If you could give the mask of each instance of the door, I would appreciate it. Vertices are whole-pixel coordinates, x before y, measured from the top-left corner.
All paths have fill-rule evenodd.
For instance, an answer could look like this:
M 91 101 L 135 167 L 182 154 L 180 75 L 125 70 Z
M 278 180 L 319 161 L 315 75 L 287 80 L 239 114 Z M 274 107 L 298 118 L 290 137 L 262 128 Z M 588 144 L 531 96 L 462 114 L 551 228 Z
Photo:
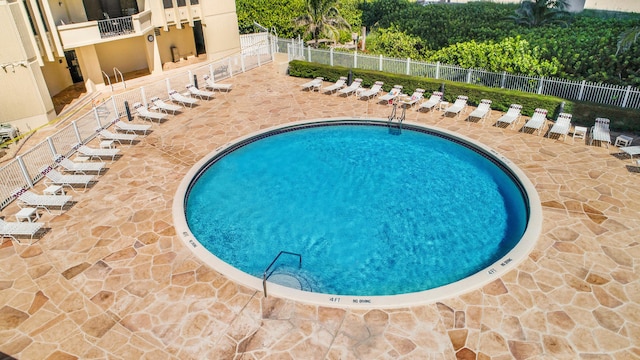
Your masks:
M 69 51 L 65 51 L 65 56 L 67 63 L 67 67 L 69 70 L 73 83 L 84 82 L 81 72 L 79 64 L 74 49 Z
M 206 53 L 204 37 L 202 27 L 201 21 L 194 21 L 193 31 L 196 50 L 196 54 L 198 55 Z

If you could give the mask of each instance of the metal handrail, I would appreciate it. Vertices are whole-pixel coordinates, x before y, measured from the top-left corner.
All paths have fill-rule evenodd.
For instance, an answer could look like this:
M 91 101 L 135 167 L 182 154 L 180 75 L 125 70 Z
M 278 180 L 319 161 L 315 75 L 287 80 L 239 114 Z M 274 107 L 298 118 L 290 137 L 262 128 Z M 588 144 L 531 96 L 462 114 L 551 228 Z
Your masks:
M 110 18 L 102 20 L 98 20 L 98 27 L 100 34 L 101 38 L 107 38 L 134 33 L 134 29 L 133 25 L 132 16 L 123 16 L 125 17 L 114 18 Z
M 126 83 L 124 79 L 124 77 L 121 71 L 115 67 L 113 69 L 114 72 L 115 82 L 118 82 L 118 74 L 120 75 L 120 79 L 121 79 L 125 89 L 126 89 Z
M 266 299 L 267 295 L 267 288 L 266 286 L 267 274 L 270 268 L 273 266 L 280 256 L 284 254 L 289 255 L 297 256 L 299 259 L 299 268 L 301 268 L 302 264 L 302 258 L 300 254 L 286 251 L 280 251 L 279 253 L 265 270 L 263 274 L 263 286 L 264 296 Z
M 107 76 L 106 72 L 102 71 L 103 76 L 105 77 L 110 87 L 112 92 L 113 92 L 113 86 L 108 75 Z

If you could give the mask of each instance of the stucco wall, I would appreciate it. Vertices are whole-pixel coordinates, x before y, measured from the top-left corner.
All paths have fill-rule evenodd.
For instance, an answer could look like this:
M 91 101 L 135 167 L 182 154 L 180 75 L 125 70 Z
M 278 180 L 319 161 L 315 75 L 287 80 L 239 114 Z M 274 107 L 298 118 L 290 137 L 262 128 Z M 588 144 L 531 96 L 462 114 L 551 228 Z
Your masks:
M 185 58 L 196 55 L 195 42 L 193 32 L 193 28 L 187 25 L 180 29 L 178 29 L 174 26 L 170 26 L 168 32 L 163 30 L 160 31 L 160 36 L 156 36 L 156 40 L 158 43 L 158 47 L 162 64 L 173 61 L 171 49 L 172 45 L 176 47 L 181 58 Z
M 95 46 L 97 55 L 100 60 L 100 65 L 103 71 L 112 76 L 114 67 L 124 73 L 148 68 L 146 57 L 144 41 L 147 41 L 142 37 L 135 37 L 126 39 L 99 44 Z

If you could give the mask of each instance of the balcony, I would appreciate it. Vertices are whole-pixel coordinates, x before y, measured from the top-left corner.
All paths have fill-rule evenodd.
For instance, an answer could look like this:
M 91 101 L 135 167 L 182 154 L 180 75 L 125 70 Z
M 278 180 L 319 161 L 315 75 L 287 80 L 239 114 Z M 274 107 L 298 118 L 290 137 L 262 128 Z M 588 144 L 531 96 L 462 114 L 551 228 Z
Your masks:
M 78 23 L 61 25 L 57 27 L 63 46 L 65 50 L 90 45 L 131 37 L 142 36 L 154 28 L 151 21 L 151 11 L 147 10 L 138 14 L 116 18 Z

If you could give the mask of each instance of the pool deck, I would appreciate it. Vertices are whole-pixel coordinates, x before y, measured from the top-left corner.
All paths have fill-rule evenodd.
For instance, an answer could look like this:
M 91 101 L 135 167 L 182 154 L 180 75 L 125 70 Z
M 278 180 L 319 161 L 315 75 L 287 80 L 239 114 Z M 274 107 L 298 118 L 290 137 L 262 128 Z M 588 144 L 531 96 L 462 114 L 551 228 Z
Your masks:
M 21 359 L 629 359 L 640 359 L 640 169 L 613 146 L 588 146 L 583 139 L 556 140 L 519 131 L 523 118 L 515 129 L 492 126 L 501 113 L 494 111 L 484 124 L 466 121 L 467 108 L 459 117 L 443 117 L 440 111 L 418 113 L 409 109 L 406 120 L 451 130 L 479 141 L 505 155 L 526 173 L 539 192 L 543 210 L 543 233 L 528 258 L 502 277 L 473 291 L 441 301 L 402 308 L 354 309 L 312 305 L 271 296 L 264 299 L 261 289 L 251 289 L 233 282 L 202 263 L 175 233 L 171 212 L 175 189 L 190 167 L 209 152 L 236 138 L 272 126 L 305 119 L 347 117 L 386 118 L 392 109 L 387 105 L 302 90 L 299 85 L 307 80 L 280 75 L 273 63 L 223 81 L 233 83 L 233 90 L 169 118 L 136 144 L 121 146 L 122 157 L 107 165 L 108 169 L 87 192 L 71 192 L 75 202 L 68 210 L 41 214 L 48 230 L 37 242 L 22 245 L 6 239 L 0 247 L 0 352 Z M 13 203 L 2 211 L 2 216 L 13 222 L 17 207 Z M 37 143 L 47 132 L 35 135 L 24 147 Z M 40 193 L 45 185 L 38 183 L 35 190 Z

